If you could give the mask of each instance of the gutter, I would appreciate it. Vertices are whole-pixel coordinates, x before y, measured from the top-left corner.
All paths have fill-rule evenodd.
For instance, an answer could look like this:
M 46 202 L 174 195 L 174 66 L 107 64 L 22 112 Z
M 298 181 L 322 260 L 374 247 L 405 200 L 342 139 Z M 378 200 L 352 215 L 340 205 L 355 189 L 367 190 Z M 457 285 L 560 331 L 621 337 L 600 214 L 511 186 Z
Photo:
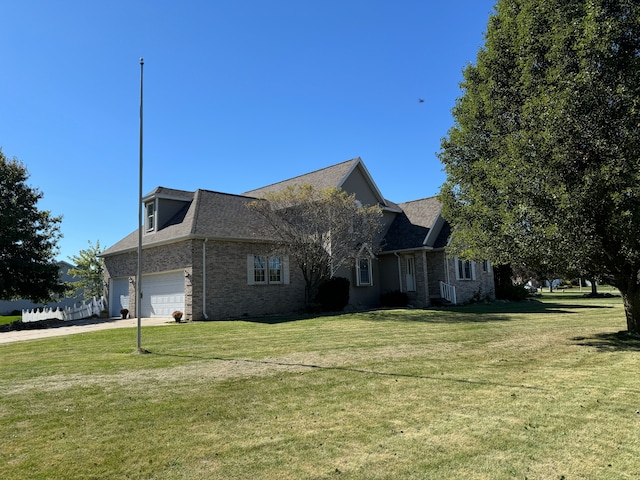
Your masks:
M 379 256 L 382 255 L 389 255 L 393 254 L 396 255 L 399 253 L 406 253 L 423 251 L 432 252 L 444 251 L 444 248 L 436 248 L 428 246 L 422 246 L 418 247 L 415 247 L 400 249 L 380 251 L 375 254 Z
M 272 238 L 246 238 L 224 237 L 217 236 L 213 237 L 206 237 L 202 235 L 187 234 L 187 235 L 176 236 L 153 242 L 147 243 L 143 243 L 143 249 L 146 249 L 154 247 L 163 246 L 190 240 L 209 240 L 238 242 L 251 243 L 272 243 L 276 241 Z M 137 251 L 137 246 L 132 246 L 109 252 L 112 247 L 98 255 L 98 257 L 105 258 Z

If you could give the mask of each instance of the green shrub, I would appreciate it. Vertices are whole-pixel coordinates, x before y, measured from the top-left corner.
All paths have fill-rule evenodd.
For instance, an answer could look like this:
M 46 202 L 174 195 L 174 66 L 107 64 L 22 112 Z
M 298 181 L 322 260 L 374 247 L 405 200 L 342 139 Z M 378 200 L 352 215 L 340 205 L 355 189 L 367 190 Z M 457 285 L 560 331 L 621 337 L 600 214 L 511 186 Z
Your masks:
M 407 307 L 408 303 L 408 297 L 406 293 L 396 290 L 387 292 L 381 295 L 380 300 L 381 306 L 387 307 L 402 308 Z
M 321 310 L 327 312 L 338 311 L 342 311 L 349 302 L 349 289 L 350 283 L 348 279 L 341 277 L 334 277 L 325 281 L 319 286 L 315 301 L 319 306 Z
M 496 298 L 504 300 L 519 301 L 526 299 L 529 293 L 523 284 L 504 284 L 496 287 Z

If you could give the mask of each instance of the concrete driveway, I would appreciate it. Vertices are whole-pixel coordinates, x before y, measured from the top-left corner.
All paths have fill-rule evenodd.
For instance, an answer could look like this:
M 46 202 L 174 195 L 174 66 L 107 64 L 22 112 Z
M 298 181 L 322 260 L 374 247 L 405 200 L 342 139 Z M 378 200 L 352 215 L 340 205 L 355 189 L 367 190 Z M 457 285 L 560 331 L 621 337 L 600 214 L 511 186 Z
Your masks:
M 130 328 L 137 327 L 137 319 L 120 319 L 113 318 L 109 319 L 89 319 L 66 322 L 58 326 L 44 329 L 22 330 L 16 331 L 0 332 L 0 344 L 44 338 L 74 334 L 114 328 Z M 141 327 L 149 326 L 166 325 L 175 324 L 174 319 L 162 318 L 143 318 L 141 321 Z

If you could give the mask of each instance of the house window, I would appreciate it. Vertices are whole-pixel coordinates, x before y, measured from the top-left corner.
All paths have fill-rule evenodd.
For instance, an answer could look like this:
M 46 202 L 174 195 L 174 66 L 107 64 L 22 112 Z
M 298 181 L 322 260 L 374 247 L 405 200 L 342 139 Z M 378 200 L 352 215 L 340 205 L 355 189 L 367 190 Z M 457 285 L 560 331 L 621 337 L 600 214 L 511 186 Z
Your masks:
M 269 257 L 269 283 L 282 283 L 282 274 L 281 261 L 280 257 Z
M 475 280 L 475 271 L 474 264 L 472 261 L 456 258 L 456 280 Z
M 253 255 L 251 254 L 247 256 L 247 282 L 249 285 L 284 284 L 289 284 L 288 257 L 284 256 L 269 256 Z
M 258 284 L 267 283 L 266 270 L 266 257 L 256 255 L 253 258 L 253 283 Z
M 151 202 L 146 204 L 146 231 L 149 232 L 153 231 L 155 227 L 155 207 L 154 202 Z
M 492 272 L 491 271 L 491 265 L 489 260 L 484 260 L 482 263 L 483 272 L 488 273 Z
M 356 262 L 356 268 L 357 286 L 365 286 L 372 285 L 371 266 L 371 258 L 359 258 Z

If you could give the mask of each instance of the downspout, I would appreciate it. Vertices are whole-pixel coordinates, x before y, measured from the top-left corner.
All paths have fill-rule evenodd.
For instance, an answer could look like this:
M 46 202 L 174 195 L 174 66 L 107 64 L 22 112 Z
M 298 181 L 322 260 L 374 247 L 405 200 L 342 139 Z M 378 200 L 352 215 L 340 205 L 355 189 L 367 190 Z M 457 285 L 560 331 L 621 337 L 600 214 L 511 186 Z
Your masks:
M 398 274 L 399 283 L 399 287 L 401 294 L 403 291 L 402 281 L 401 266 L 401 260 L 399 254 L 396 252 L 394 252 L 394 254 L 397 258 Z
M 207 285 L 206 280 L 206 244 L 209 238 L 205 238 L 203 243 L 202 256 L 203 277 L 202 282 L 203 280 L 203 302 L 202 306 L 203 310 L 203 318 L 208 321 L 209 318 L 206 312 L 206 289 Z

